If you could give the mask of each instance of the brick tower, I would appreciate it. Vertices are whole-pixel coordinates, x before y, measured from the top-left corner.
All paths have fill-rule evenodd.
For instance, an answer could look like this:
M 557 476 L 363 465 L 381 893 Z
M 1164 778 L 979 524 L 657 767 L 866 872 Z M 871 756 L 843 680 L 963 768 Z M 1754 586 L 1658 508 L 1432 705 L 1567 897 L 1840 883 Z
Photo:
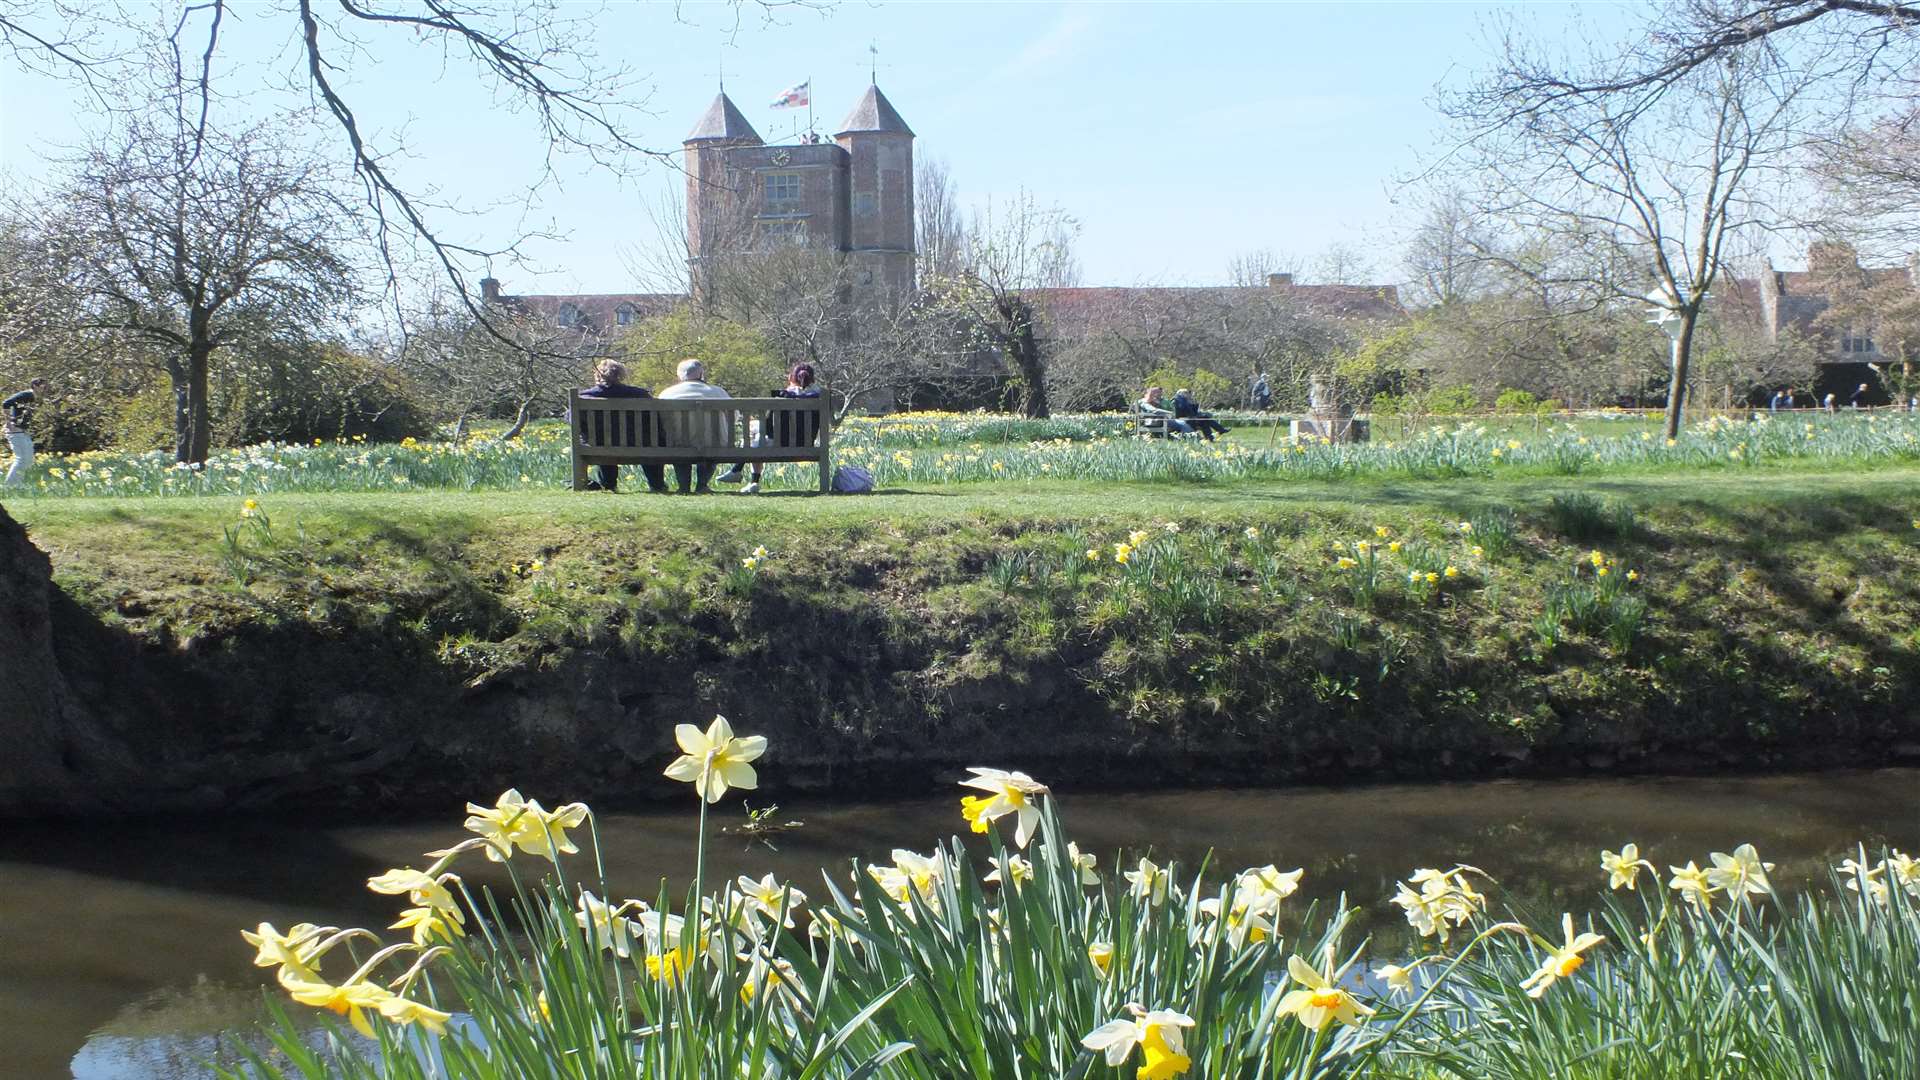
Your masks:
M 763 146 L 763 140 L 722 90 L 683 142 L 687 187 L 686 200 L 688 256 L 696 291 L 700 288 L 700 265 L 705 254 L 723 251 L 740 240 L 723 234 L 740 227 L 734 209 L 740 198 L 742 178 L 737 167 L 729 167 L 729 151 L 739 148 Z
M 915 279 L 913 132 L 875 84 L 871 85 L 842 123 L 835 139 L 849 157 L 849 237 L 846 254 L 854 273 L 855 288 L 873 296 L 905 297 L 914 293 Z

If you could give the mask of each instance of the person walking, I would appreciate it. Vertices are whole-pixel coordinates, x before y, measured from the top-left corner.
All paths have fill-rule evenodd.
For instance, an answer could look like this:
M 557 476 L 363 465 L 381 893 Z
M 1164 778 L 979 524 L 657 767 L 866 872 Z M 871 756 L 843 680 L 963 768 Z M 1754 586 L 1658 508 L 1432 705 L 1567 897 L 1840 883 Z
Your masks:
M 1869 391 L 1869 384 L 1861 383 L 1850 397 L 1850 409 L 1859 410 L 1865 407 Z
M 1252 402 L 1255 409 L 1259 411 L 1266 411 L 1271 407 L 1273 399 L 1270 382 L 1266 373 L 1262 371 L 1257 373 L 1252 389 Z
M 49 385 L 44 378 L 32 378 L 28 389 L 20 391 L 0 401 L 0 419 L 12 457 L 4 482 L 5 486 L 24 486 L 34 461 L 34 445 L 29 426 L 41 396 L 47 393 Z

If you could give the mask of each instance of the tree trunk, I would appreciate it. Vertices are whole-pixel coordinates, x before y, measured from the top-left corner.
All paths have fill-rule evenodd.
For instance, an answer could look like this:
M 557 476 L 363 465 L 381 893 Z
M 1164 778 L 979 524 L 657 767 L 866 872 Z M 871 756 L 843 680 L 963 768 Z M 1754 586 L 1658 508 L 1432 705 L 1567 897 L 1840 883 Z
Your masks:
M 1665 436 L 1669 439 L 1677 439 L 1680 430 L 1686 394 L 1692 339 L 1698 317 L 1697 309 L 1688 308 L 1681 313 L 1680 331 L 1672 343 L 1670 381 L 1665 422 Z
M 1021 393 L 1020 410 L 1023 416 L 1034 419 L 1044 419 L 1050 416 L 1045 385 L 1045 363 L 1033 331 L 1033 313 L 1024 298 L 1012 297 L 1002 308 L 1008 316 L 1009 332 L 1006 347 L 1007 357 L 1015 370 Z
M 533 403 L 532 399 L 528 399 L 520 404 L 514 421 L 510 428 L 501 435 L 498 441 L 504 443 L 517 438 L 522 432 L 529 420 Z
M 210 409 L 209 376 L 211 355 L 214 350 L 211 328 L 212 312 L 195 305 L 188 314 L 188 342 L 184 366 L 173 362 L 168 364 L 175 400 L 175 461 L 184 464 L 204 464 L 210 452 Z

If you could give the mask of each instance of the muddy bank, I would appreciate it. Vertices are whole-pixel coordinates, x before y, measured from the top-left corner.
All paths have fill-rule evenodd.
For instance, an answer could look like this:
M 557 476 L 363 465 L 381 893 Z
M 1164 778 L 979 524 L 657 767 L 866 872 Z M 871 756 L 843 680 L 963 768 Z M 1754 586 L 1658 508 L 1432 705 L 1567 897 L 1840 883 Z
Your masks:
M 879 793 L 919 791 L 971 763 L 1020 767 L 1083 786 L 1130 787 L 1600 772 L 1742 771 L 1920 759 L 1914 651 L 1854 627 L 1842 661 L 1781 637 L 1803 623 L 1810 640 L 1851 618 L 1824 592 L 1802 610 L 1748 611 L 1705 589 L 1668 603 L 1629 650 L 1575 638 L 1546 652 L 1512 631 L 1526 594 L 1517 568 L 1500 596 L 1324 619 L 1299 596 L 1281 619 L 1249 588 L 1204 609 L 1113 616 L 1084 595 L 981 584 L 1012 530 L 859 536 L 805 567 L 747 579 L 718 570 L 670 576 L 638 555 L 599 536 L 546 545 L 550 586 L 477 550 L 401 545 L 421 571 L 384 585 L 378 545 L 310 538 L 264 557 L 245 588 L 204 576 L 143 592 L 123 586 L 64 591 L 22 528 L 0 510 L 0 657 L 11 705 L 0 713 L 0 813 L 142 814 L 181 811 L 438 809 L 510 786 L 619 807 L 676 793 L 659 771 L 673 754 L 672 726 L 724 713 L 774 745 L 761 773 L 770 790 Z M 1680 558 L 1677 535 L 1651 538 L 1645 559 Z M 718 543 L 690 554 L 719 568 L 739 561 Z M 1908 589 L 1886 602 L 1920 604 Z

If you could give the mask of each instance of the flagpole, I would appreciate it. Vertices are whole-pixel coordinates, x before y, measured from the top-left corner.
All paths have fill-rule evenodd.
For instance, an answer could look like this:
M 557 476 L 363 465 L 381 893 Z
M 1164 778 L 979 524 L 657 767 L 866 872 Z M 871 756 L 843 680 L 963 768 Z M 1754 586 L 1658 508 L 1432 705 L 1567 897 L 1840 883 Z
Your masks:
M 811 75 L 809 75 L 807 83 L 808 111 L 808 132 L 810 136 L 813 132 L 814 127 L 813 108 L 811 101 Z

